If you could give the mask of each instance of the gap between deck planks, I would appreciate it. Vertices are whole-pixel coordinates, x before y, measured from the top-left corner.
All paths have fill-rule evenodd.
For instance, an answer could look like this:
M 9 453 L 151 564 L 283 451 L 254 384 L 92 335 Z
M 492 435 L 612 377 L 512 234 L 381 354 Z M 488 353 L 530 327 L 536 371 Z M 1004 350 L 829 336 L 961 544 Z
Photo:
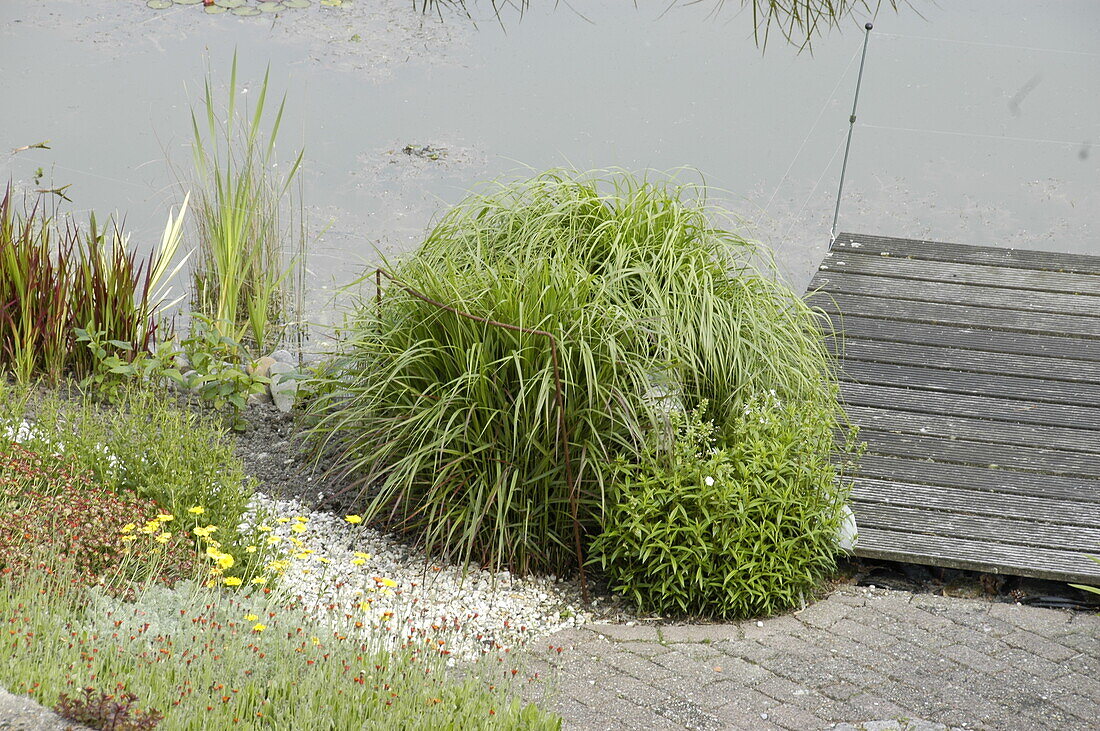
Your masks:
M 841 233 L 810 285 L 808 301 L 827 315 L 838 337 L 829 344 L 839 360 L 842 395 L 851 421 L 859 426 L 868 451 L 854 478 L 852 504 L 860 534 L 856 555 L 1068 581 L 1100 583 L 1100 567 L 1088 555 L 1100 555 L 1100 256 L 1016 250 Z

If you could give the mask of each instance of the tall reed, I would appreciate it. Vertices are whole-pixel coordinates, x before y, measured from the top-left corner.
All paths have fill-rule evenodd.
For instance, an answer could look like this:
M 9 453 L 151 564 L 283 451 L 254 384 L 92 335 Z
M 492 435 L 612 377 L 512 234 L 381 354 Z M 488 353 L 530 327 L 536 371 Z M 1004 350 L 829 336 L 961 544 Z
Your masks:
M 192 108 L 194 174 L 196 193 L 195 214 L 198 254 L 193 273 L 194 289 L 193 306 L 215 322 L 221 334 L 240 341 L 247 337 L 258 351 L 268 347 L 278 340 L 287 315 L 287 297 L 282 284 L 292 268 L 283 255 L 283 240 L 295 230 L 285 223 L 290 215 L 290 189 L 302 163 L 302 151 L 284 173 L 273 172 L 276 164 L 275 146 L 286 102 L 284 94 L 267 133 L 262 132 L 270 74 L 266 71 L 251 116 L 238 108 L 237 57 L 233 56 L 224 124 L 220 122 L 209 77 L 204 84 L 205 126 L 201 130 L 198 116 Z

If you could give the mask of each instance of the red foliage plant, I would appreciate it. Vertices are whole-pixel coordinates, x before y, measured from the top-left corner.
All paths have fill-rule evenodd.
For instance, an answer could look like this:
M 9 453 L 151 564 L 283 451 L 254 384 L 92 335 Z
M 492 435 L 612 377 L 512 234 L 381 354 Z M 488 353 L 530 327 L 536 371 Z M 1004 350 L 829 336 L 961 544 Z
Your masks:
M 157 541 L 154 534 L 142 532 L 141 527 L 157 523 L 158 507 L 153 501 L 142 498 L 131 490 L 111 491 L 96 486 L 88 474 L 79 471 L 62 457 L 38 454 L 11 442 L 6 448 L 0 442 L 0 504 L 4 512 L 0 520 L 0 575 L 17 579 L 30 573 L 71 574 L 75 583 L 94 586 L 102 577 L 125 565 L 133 568 L 127 579 L 140 578 L 154 561 L 158 561 L 158 580 L 168 583 L 195 575 L 196 560 L 189 535 L 174 535 L 163 543 Z M 170 521 L 157 528 L 156 534 L 172 532 Z M 136 529 L 126 532 L 121 530 L 133 523 Z
M 118 696 L 100 691 L 97 695 L 95 688 L 89 686 L 84 688 L 80 696 L 72 698 L 62 693 L 54 709 L 62 717 L 102 731 L 152 731 L 164 717 L 157 709 L 150 709 L 143 711 L 136 706 L 137 696 L 131 693 L 125 692 Z

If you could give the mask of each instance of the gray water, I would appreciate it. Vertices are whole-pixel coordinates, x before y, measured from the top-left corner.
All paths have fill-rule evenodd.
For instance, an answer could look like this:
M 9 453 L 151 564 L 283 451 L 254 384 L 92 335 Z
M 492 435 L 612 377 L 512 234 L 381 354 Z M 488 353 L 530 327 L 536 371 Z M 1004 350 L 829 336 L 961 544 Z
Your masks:
M 712 200 L 740 215 L 742 232 L 774 247 L 779 268 L 794 287 L 804 287 L 826 249 L 866 17 L 854 17 L 801 53 L 774 36 L 764 52 L 753 42 L 751 16 L 729 1 L 717 16 L 711 3 L 672 7 L 663 1 L 588 0 L 582 16 L 548 1 L 500 25 L 476 6 L 477 25 L 461 17 L 421 17 L 406 0 L 365 0 L 256 18 L 205 15 L 192 6 L 152 12 L 139 0 L 0 0 L 0 176 L 32 188 L 35 169 L 44 168 L 43 186 L 71 184 L 69 211 L 122 212 L 137 244 L 156 242 L 168 208 L 183 198 L 166 158 L 183 170 L 189 165 L 190 104 L 197 105 L 207 65 L 224 89 L 233 50 L 239 52 L 242 85 L 254 93 L 268 63 L 274 92 L 287 91 L 287 113 L 279 139 L 282 159 L 306 147 L 305 191 L 310 229 L 310 309 L 323 319 L 330 292 L 381 259 L 413 249 L 433 220 L 480 181 L 559 166 L 668 171 L 712 187 Z M 1100 255 L 1100 6 L 1093 1 L 931 3 L 913 0 L 913 6 L 879 13 L 872 31 L 839 230 Z M 449 150 L 440 162 L 402 154 L 406 144 L 429 144 Z M 52 150 L 6 151 L 46 139 Z

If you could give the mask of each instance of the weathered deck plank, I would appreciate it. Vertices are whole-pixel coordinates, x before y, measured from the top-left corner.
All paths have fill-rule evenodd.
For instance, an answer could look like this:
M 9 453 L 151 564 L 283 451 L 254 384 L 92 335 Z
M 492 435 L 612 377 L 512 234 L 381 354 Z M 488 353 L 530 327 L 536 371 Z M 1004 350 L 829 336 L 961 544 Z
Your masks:
M 1100 567 L 1087 556 L 1100 554 L 1100 257 L 841 234 L 811 284 L 808 301 L 826 313 L 839 337 L 829 344 L 839 360 L 842 395 L 851 421 L 860 427 L 868 449 L 853 481 L 852 505 L 859 527 L 858 555 L 951 567 L 1094 583 L 1100 579 Z
M 852 311 L 840 312 L 833 307 L 833 302 L 827 298 L 814 298 L 814 304 L 831 316 L 836 327 L 843 330 L 846 339 L 859 338 L 896 343 L 922 345 L 927 344 L 972 350 L 979 354 L 987 352 L 1061 358 L 1072 360 L 1100 361 L 1100 341 L 1081 338 L 1056 336 L 1049 332 L 1037 334 L 1001 331 L 978 326 L 935 325 L 858 316 Z M 1064 376 L 1061 370 L 1072 372 L 1072 369 L 1060 369 L 1057 373 Z
M 1050 385 L 1065 385 L 1071 389 L 1083 384 L 1093 386 L 1100 383 L 1100 362 L 1065 359 L 1045 356 L 1020 355 L 1012 353 L 997 353 L 883 341 L 856 339 L 850 335 L 842 341 L 829 339 L 830 347 L 843 359 L 848 370 L 865 367 L 856 363 L 904 366 L 916 365 L 981 374 L 1001 375 L 1039 379 Z
M 951 393 L 979 396 L 990 393 L 993 388 L 998 395 L 1007 398 L 1057 404 L 1100 407 L 1100 381 L 1069 382 L 1046 380 L 1038 376 L 1022 377 L 1014 375 L 977 373 L 937 361 L 922 361 L 916 366 L 857 361 L 849 357 L 840 376 L 844 380 L 862 384 L 888 386 L 904 383 L 911 387 Z M 945 375 L 944 370 L 953 372 Z

